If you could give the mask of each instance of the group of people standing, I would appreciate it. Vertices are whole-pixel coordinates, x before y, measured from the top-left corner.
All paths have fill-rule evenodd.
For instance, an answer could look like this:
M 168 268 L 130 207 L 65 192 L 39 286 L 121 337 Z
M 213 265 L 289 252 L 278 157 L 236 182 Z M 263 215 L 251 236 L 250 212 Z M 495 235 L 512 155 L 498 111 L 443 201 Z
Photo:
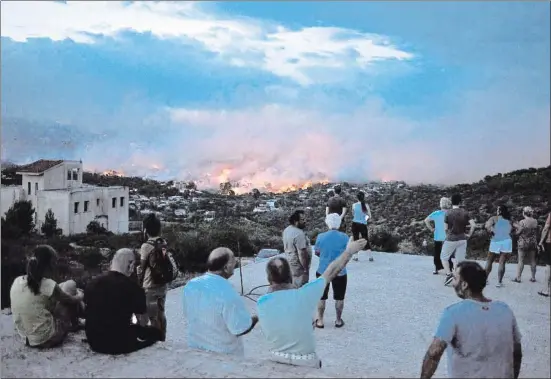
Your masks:
M 544 288 L 537 294 L 549 297 L 551 274 L 550 260 L 551 248 L 551 212 L 547 218 L 539 239 L 539 227 L 532 208 L 528 206 L 523 208 L 523 219 L 518 222 L 514 222 L 506 205 L 498 205 L 496 214 L 488 219 L 485 225 L 485 229 L 491 236 L 485 269 L 487 277 L 491 274 L 494 261 L 498 261 L 497 287 L 502 287 L 506 264 L 513 251 L 513 237 L 518 238 L 518 262 L 516 275 L 511 281 L 521 284 L 521 278 L 524 267 L 524 260 L 529 259 L 531 270 L 530 282 L 536 282 L 536 274 L 538 254 L 542 254 L 546 265 L 546 283 Z M 429 214 L 424 221 L 427 226 L 434 234 L 434 274 L 438 274 L 439 270 L 444 269 L 446 276 L 443 284 L 449 285 L 453 279 L 453 260 L 458 263 L 466 259 L 467 242 L 473 234 L 476 228 L 476 223 L 461 206 L 461 194 L 454 194 L 450 199 L 443 197 L 440 201 L 440 209 Z M 469 232 L 464 232 L 469 225 Z
M 368 240 L 367 225 L 371 212 L 362 191 L 357 194 L 358 201 L 352 205 L 353 218 L 351 238 L 344 232 L 343 221 L 347 208 L 338 186 L 328 202 L 325 220 L 328 230 L 317 236 L 313 249 L 305 233 L 306 220 L 304 211 L 297 210 L 289 217 L 289 225 L 283 232 L 284 256 L 277 256 L 268 261 L 265 271 L 269 289 L 256 303 L 256 312 L 250 312 L 243 299 L 229 281 L 236 267 L 235 253 L 225 247 L 216 248 L 208 255 L 207 272 L 189 281 L 181 291 L 188 347 L 227 354 L 244 355 L 243 337 L 259 325 L 270 349 L 270 357 L 273 361 L 293 365 L 321 368 L 322 362 L 316 351 L 314 329 L 325 327 L 323 320 L 329 286 L 333 289 L 336 312 L 335 328 L 346 325 L 342 317 L 347 284 L 347 264 L 363 249 L 372 257 Z M 141 247 L 139 254 L 130 249 L 120 249 L 114 254 L 109 272 L 97 277 L 81 292 L 72 280 L 58 285 L 51 278 L 56 267 L 57 255 L 54 249 L 45 245 L 38 246 L 28 264 L 27 273 L 14 281 L 10 292 L 14 322 L 17 330 L 28 346 L 40 348 L 59 346 L 68 334 L 84 327 L 87 341 L 93 351 L 109 354 L 125 354 L 142 349 L 166 338 L 167 325 L 165 311 L 167 284 L 174 279 L 177 268 L 167 249 L 167 242 L 161 236 L 161 223 L 153 214 L 144 223 L 147 240 Z M 454 195 L 449 199 L 441 199 L 441 211 L 434 212 L 425 220 L 434 232 L 441 266 L 446 270 L 445 284 L 451 284 L 461 301 L 445 309 L 436 332 L 422 364 L 421 378 L 431 378 L 445 349 L 450 348 L 449 377 L 493 377 L 518 378 L 522 356 L 520 332 L 513 313 L 505 303 L 488 299 L 483 294 L 493 261 L 512 251 L 512 243 L 505 237 L 515 231 L 519 236 L 519 248 L 524 256 L 533 257 L 534 233 L 535 228 L 530 208 L 524 208 L 524 219 L 518 223 L 511 222 L 507 209 L 503 205 L 485 225 L 493 235 L 486 270 L 475 262 L 465 260 L 467 240 L 473 234 L 476 224 L 460 206 L 462 196 Z M 549 214 L 538 246 L 551 246 Z M 313 254 L 320 257 L 315 279 L 310 281 L 309 274 Z M 500 268 L 498 279 L 502 282 L 504 270 Z M 86 319 L 83 327 L 79 322 L 80 317 Z M 435 269 L 440 269 L 435 255 Z M 548 297 L 549 289 L 540 293 Z

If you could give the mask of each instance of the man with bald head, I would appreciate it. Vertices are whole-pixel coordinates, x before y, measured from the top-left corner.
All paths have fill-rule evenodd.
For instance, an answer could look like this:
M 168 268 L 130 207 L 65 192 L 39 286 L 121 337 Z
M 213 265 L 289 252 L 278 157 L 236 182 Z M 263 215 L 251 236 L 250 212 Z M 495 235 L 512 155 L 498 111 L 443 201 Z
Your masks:
M 256 316 L 252 316 L 247 309 L 243 300 L 228 280 L 233 275 L 236 264 L 234 253 L 229 249 L 222 246 L 213 250 L 208 256 L 207 267 L 208 271 L 203 275 L 190 280 L 183 289 L 183 307 L 187 322 L 187 339 L 189 347 L 207 351 L 244 356 L 244 346 L 240 337 L 250 332 L 259 320 Z
M 160 330 L 152 326 L 144 326 L 132 323 L 132 315 L 140 316 L 147 313 L 146 295 L 144 290 L 135 279 L 131 279 L 137 263 L 137 257 L 131 249 L 123 248 L 116 252 L 111 263 L 110 271 L 92 280 L 86 287 L 84 294 L 85 311 L 86 317 L 85 330 L 88 343 L 93 351 L 106 354 L 127 354 L 147 347 L 162 339 L 162 334 Z
M 257 304 L 260 325 L 270 347 L 271 359 L 277 362 L 294 365 L 321 368 L 321 362 L 315 351 L 314 325 L 313 320 L 314 313 L 327 285 L 344 269 L 354 254 L 363 249 L 367 242 L 364 238 L 354 242 L 351 237 L 344 252 L 337 258 L 330 263 L 321 276 L 299 288 L 293 284 L 292 271 L 289 262 L 284 257 L 276 257 L 269 261 L 266 268 L 270 288 L 267 294 L 260 297 Z

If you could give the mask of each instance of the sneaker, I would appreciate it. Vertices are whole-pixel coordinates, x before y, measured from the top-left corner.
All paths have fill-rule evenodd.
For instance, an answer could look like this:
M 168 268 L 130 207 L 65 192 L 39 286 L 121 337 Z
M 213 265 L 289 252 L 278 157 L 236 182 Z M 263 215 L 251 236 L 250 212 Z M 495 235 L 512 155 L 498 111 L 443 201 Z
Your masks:
M 501 283 L 497 283 L 496 286 L 498 288 L 503 287 L 503 284 Z
M 450 284 L 452 282 L 453 278 L 453 274 L 449 273 L 451 274 L 447 274 L 445 280 L 444 285 L 446 286 Z
M 370 257 L 369 260 L 371 262 L 375 261 L 374 260 L 373 257 Z
M 352 259 L 355 261 L 358 261 L 359 259 L 357 255 L 354 255 Z

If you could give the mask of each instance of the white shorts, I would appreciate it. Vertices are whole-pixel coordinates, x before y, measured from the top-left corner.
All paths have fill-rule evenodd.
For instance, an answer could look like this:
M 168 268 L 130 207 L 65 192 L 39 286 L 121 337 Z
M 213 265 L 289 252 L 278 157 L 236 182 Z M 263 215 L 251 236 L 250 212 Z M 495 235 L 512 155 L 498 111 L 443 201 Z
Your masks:
M 461 240 L 459 241 L 444 241 L 440 257 L 442 261 L 448 261 L 455 252 L 455 258 L 457 263 L 466 260 L 467 240 Z
M 495 254 L 508 253 L 512 253 L 512 239 L 505 239 L 507 240 L 497 241 L 491 241 L 489 250 L 490 252 Z

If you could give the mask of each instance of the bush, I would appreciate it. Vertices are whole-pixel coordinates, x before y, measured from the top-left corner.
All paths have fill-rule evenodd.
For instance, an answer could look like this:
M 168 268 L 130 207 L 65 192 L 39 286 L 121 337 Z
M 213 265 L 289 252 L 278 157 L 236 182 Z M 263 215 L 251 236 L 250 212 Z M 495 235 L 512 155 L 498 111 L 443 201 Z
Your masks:
M 98 248 L 86 248 L 88 249 L 83 249 L 79 251 L 78 258 L 78 262 L 82 264 L 85 269 L 98 269 L 101 265 L 105 258 L 102 254 Z
M 395 252 L 399 250 L 398 243 L 399 245 L 400 240 L 399 236 L 390 232 L 382 227 L 376 227 L 371 230 L 369 234 L 370 244 L 372 245 L 372 249 L 377 250 L 384 252 Z
M 48 237 L 51 237 L 55 235 L 57 230 L 57 220 L 56 220 L 53 212 L 52 209 L 48 209 L 48 210 L 45 215 L 45 221 L 41 228 L 41 232 Z
M 92 234 L 108 234 L 109 232 L 103 226 L 102 227 L 98 221 L 91 221 L 87 226 L 86 231 L 87 229 L 87 233 Z
M 31 201 L 16 201 L 12 207 L 10 207 L 6 213 L 5 218 L 2 218 L 2 238 L 10 239 L 16 239 L 24 235 L 29 235 L 35 226 L 34 221 L 34 216 L 35 212 Z

